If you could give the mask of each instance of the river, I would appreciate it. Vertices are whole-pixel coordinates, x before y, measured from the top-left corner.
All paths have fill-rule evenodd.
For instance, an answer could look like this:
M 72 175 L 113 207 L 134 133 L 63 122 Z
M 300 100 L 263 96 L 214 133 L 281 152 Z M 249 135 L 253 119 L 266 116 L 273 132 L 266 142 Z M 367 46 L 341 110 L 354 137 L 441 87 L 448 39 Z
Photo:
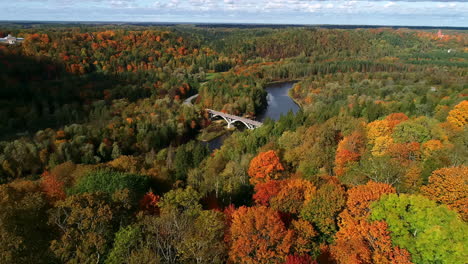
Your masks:
M 296 113 L 301 108 L 289 97 L 288 92 L 293 86 L 296 82 L 284 82 L 282 83 L 274 83 L 267 85 L 266 89 L 267 93 L 267 100 L 268 104 L 266 110 L 258 116 L 257 120 L 262 122 L 268 118 L 277 121 L 281 116 L 286 114 L 290 111 Z M 225 139 L 229 137 L 231 133 L 228 132 L 219 137 L 207 142 L 209 149 L 212 151 L 221 147 Z

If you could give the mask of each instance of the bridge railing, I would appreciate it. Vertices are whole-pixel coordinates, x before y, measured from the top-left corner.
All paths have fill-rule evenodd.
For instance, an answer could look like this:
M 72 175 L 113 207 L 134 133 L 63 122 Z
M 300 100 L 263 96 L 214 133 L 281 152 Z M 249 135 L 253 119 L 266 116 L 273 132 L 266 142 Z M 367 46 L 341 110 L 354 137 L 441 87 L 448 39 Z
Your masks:
M 206 109 L 213 117 L 218 116 L 222 117 L 228 124 L 228 128 L 230 128 L 233 123 L 238 122 L 242 122 L 247 128 L 252 129 L 259 127 L 263 125 L 261 122 L 241 117 L 221 112 L 210 109 Z

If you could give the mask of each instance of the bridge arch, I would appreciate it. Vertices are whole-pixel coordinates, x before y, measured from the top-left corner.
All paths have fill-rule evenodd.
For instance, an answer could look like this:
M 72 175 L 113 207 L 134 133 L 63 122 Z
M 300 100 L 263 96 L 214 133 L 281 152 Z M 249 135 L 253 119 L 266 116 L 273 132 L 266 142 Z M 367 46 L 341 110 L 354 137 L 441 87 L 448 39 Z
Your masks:
M 236 122 L 240 122 L 244 124 L 248 129 L 254 129 L 261 126 L 262 124 L 263 123 L 257 121 L 237 116 L 228 114 L 221 112 L 215 111 L 210 109 L 206 109 L 209 114 L 210 114 L 212 118 L 217 117 L 221 117 L 227 122 L 228 126 L 228 128 L 232 128 L 230 126 Z
M 251 125 L 241 120 L 234 120 L 230 123 L 232 124 L 236 122 L 240 122 L 244 124 L 248 129 L 253 129 L 255 128 Z
M 212 114 L 212 118 L 216 117 L 220 117 L 226 121 L 228 125 L 228 128 L 231 128 L 231 123 L 232 125 L 235 121 L 234 122 L 228 118 L 224 116 L 215 114 Z

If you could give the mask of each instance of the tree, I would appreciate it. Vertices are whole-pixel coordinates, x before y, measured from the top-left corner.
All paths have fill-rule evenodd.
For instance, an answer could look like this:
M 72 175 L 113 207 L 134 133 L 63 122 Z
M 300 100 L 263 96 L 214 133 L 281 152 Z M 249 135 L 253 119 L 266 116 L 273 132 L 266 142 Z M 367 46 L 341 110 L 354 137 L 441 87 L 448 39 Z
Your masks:
M 399 188 L 401 192 L 408 193 L 416 193 L 419 189 L 423 183 L 422 170 L 418 164 L 416 164 L 418 163 L 410 165 L 410 166 L 407 170 L 405 176 L 404 176 Z
M 111 170 L 97 170 L 89 173 L 85 176 L 79 179 L 75 186 L 69 191 L 73 194 L 100 192 L 111 194 L 120 190 L 128 189 L 133 199 L 135 199 L 146 192 L 149 186 L 149 181 L 147 177 L 142 175 L 131 174 L 113 171 Z
M 392 135 L 395 142 L 400 143 L 404 143 L 415 142 L 422 143 L 431 139 L 431 134 L 430 127 L 428 127 L 428 122 L 427 118 L 419 118 L 415 120 L 408 121 L 401 123 L 395 127 Z
M 392 240 L 387 225 L 384 221 L 377 221 L 370 223 L 364 220 L 354 222 L 353 227 L 340 230 L 337 234 L 336 244 L 331 246 L 331 252 L 338 263 L 349 264 L 411 264 L 411 256 L 406 250 L 392 245 Z
M 162 263 L 178 263 L 179 256 L 177 249 L 177 245 L 182 242 L 184 235 L 190 227 L 193 218 L 185 214 L 175 212 L 167 213 L 167 214 L 163 212 L 160 217 L 158 217 L 147 215 L 138 221 L 141 229 L 142 240 L 138 247 L 133 251 L 140 252 L 151 252 L 152 255 L 158 256 Z
M 310 201 L 306 202 L 300 214 L 302 218 L 313 223 L 321 234 L 321 239 L 330 242 L 337 230 L 337 219 L 338 215 L 344 207 L 346 203 L 346 191 L 341 185 L 330 181 L 320 187 Z
M 388 121 L 388 126 L 389 126 L 391 130 L 397 125 L 407 120 L 408 120 L 408 116 L 407 116 L 403 113 L 393 113 L 389 115 L 384 119 L 387 121 Z
M 29 181 L 19 180 L 11 183 L 0 185 L 0 238 L 2 242 L 0 244 L 0 263 L 49 263 L 55 261 L 51 257 L 51 253 L 48 249 L 48 245 L 53 233 L 47 225 L 47 210 L 49 206 L 44 196 L 40 191 L 40 186 L 36 183 Z
M 56 240 L 52 241 L 50 247 L 55 255 L 64 263 L 102 263 L 104 260 L 110 248 L 114 232 L 119 228 L 119 224 L 125 222 L 127 206 L 125 200 L 128 196 L 128 192 L 116 193 L 111 200 L 107 194 L 101 193 L 88 193 L 73 195 L 62 201 L 58 201 L 50 212 L 49 217 L 49 224 L 55 227 L 60 232 L 60 237 Z
M 41 175 L 42 179 L 41 184 L 42 189 L 48 198 L 52 201 L 61 200 L 65 198 L 66 196 L 64 189 L 64 183 L 59 180 L 57 176 L 46 171 Z
M 455 106 L 453 110 L 450 111 L 447 120 L 452 126 L 458 129 L 463 129 L 466 124 L 468 124 L 468 101 L 464 100 Z
M 372 145 L 374 144 L 376 139 L 380 137 L 384 137 L 390 135 L 392 131 L 389 124 L 389 121 L 385 120 L 377 120 L 372 122 L 367 125 L 367 135 L 368 143 Z
M 416 142 L 411 142 L 407 143 L 394 143 L 389 146 L 387 152 L 388 155 L 403 165 L 407 165 L 412 162 L 415 161 L 419 161 L 421 156 L 420 151 L 420 144 Z
M 185 189 L 180 189 L 172 190 L 168 192 L 164 195 L 159 203 L 159 207 L 161 208 L 162 213 L 166 214 L 175 213 L 183 213 L 191 215 L 196 215 L 200 212 L 202 208 L 199 202 L 201 195 L 195 190 L 189 186 Z
M 233 213 L 232 224 L 230 230 L 232 242 L 229 252 L 229 256 L 231 260 L 237 263 L 280 263 L 284 262 L 286 257 L 291 249 L 293 235 L 292 231 L 286 229 L 277 212 L 264 206 L 258 207 L 241 207 Z
M 284 182 L 281 186 L 280 190 L 276 196 L 274 196 L 270 199 L 270 203 L 271 207 L 277 210 L 282 212 L 294 214 L 298 214 L 301 210 L 304 204 L 312 199 L 316 192 L 316 188 L 310 181 L 302 179 L 297 179 L 293 178 L 293 179 L 284 180 Z
M 345 172 L 345 168 L 347 164 L 358 161 L 364 150 L 364 140 L 362 134 L 355 132 L 349 136 L 344 138 L 338 145 L 335 158 L 335 173 L 339 176 Z
M 380 157 L 384 156 L 387 152 L 389 147 L 393 144 L 393 138 L 390 136 L 382 136 L 375 138 L 373 148 L 372 146 L 371 152 L 373 156 Z
M 405 173 L 405 168 L 401 166 L 401 163 L 397 160 L 392 158 L 388 156 L 384 156 L 380 157 L 374 157 L 367 159 L 363 160 L 360 165 L 357 169 L 360 173 L 366 176 L 368 180 L 393 185 L 400 183 Z
M 156 215 L 160 214 L 159 213 L 160 209 L 158 204 L 160 200 L 160 197 L 152 192 L 147 192 L 140 201 L 139 204 L 140 209 L 144 211 L 149 214 Z
M 185 232 L 181 241 L 177 245 L 177 250 L 181 256 L 181 260 L 186 263 L 208 264 L 209 263 L 225 263 L 226 249 L 223 239 L 224 235 L 224 216 L 221 212 L 210 210 L 203 210 L 193 221 L 190 228 Z
M 188 170 L 200 164 L 202 160 L 206 157 L 209 152 L 206 145 L 199 143 L 195 143 L 195 140 L 188 143 L 177 148 L 174 160 L 174 165 L 173 165 L 175 173 L 175 180 L 182 180 L 186 179 Z
M 137 241 L 127 239 L 123 239 L 119 248 L 114 247 L 116 257 L 114 261 L 125 259 L 124 263 L 128 263 L 132 260 L 138 260 L 136 257 L 144 258 L 145 253 L 155 256 L 163 263 L 224 263 L 227 255 L 225 245 L 223 241 L 225 228 L 225 222 L 224 215 L 220 212 L 208 210 L 202 210 L 201 206 L 198 202 L 200 196 L 192 188 L 172 190 L 164 195 L 159 204 L 161 208 L 160 215 L 156 216 L 147 214 L 141 216 L 135 227 L 132 227 L 128 232 L 132 231 L 134 228 L 138 229 L 135 234 Z M 128 231 L 122 231 L 124 235 Z M 118 256 L 125 256 L 123 259 Z M 124 238 L 129 236 L 125 235 Z
M 135 253 L 142 247 L 142 238 L 143 234 L 139 225 L 135 224 L 136 225 L 130 225 L 126 227 L 123 227 L 116 233 L 112 250 L 110 251 L 109 255 L 106 259 L 105 263 L 109 264 L 132 263 L 132 259 L 139 255 Z M 152 263 L 159 263 L 159 259 L 156 257 L 150 262 Z M 149 262 L 144 262 L 140 257 L 140 263 L 149 263 Z
M 312 260 L 312 258 L 308 255 L 301 255 L 303 256 L 297 255 L 288 255 L 284 264 L 317 264 L 317 262 Z
M 466 235 L 468 231 L 468 225 L 460 219 L 456 213 L 449 210 L 444 206 L 438 205 L 434 202 L 422 196 L 399 194 L 401 195 L 391 194 L 381 198 L 371 206 L 371 220 L 384 221 L 388 224 L 388 229 L 391 231 L 392 241 L 395 245 L 410 251 L 413 263 L 465 263 L 468 256 L 466 249 L 468 242 Z
M 369 181 L 367 184 L 354 187 L 347 192 L 348 196 L 346 203 L 346 209 L 344 213 L 348 214 L 352 217 L 358 219 L 364 219 L 368 217 L 370 212 L 369 207 L 372 202 L 378 200 L 382 195 L 391 193 L 395 193 L 395 189 L 391 186 L 387 184 Z
M 255 193 L 253 196 L 254 201 L 259 205 L 268 206 L 269 206 L 270 202 L 271 199 L 280 193 L 281 187 L 284 183 L 284 181 L 272 180 L 266 182 L 255 185 Z
M 294 236 L 293 241 L 291 252 L 298 255 L 312 255 L 316 256 L 318 254 L 319 250 L 316 240 L 317 234 L 318 234 L 310 222 L 301 219 L 291 221 L 291 227 L 294 232 Z
M 468 167 L 463 166 L 461 167 L 445 168 L 434 171 L 429 178 L 429 183 L 425 186 L 421 187 L 421 193 L 431 199 L 438 202 L 446 205 L 459 213 L 464 221 L 468 221 L 468 182 L 467 184 Z
M 423 156 L 427 158 L 432 156 L 434 152 L 436 152 L 441 150 L 444 148 L 444 144 L 439 140 L 437 140 L 431 139 L 423 144 L 421 147 L 422 152 Z
M 382 195 L 395 192 L 395 189 L 389 185 L 381 183 L 369 182 L 367 184 L 355 187 L 348 191 L 348 199 L 346 203 L 346 208 L 339 216 L 339 226 L 340 228 L 335 237 L 335 244 L 331 246 L 331 253 L 337 261 L 339 263 L 359 264 L 364 263 L 384 263 L 388 264 L 393 263 L 410 264 L 410 257 L 407 251 L 398 247 L 393 246 L 389 231 L 385 222 L 381 221 L 369 222 L 368 218 L 370 214 L 370 206 L 372 202 L 378 200 Z
M 251 160 L 249 168 L 248 173 L 250 177 L 250 184 L 255 185 L 262 182 L 266 182 L 270 180 L 276 180 L 281 178 L 281 173 L 285 170 L 281 163 L 279 158 L 273 150 L 269 150 L 271 151 L 263 152 L 259 153 L 256 157 Z

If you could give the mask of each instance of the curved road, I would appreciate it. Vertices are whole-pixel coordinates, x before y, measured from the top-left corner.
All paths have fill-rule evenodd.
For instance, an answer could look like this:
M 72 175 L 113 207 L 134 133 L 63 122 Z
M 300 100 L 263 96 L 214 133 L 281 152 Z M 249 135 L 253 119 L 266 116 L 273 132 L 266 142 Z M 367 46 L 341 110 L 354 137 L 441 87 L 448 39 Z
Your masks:
M 199 95 L 200 94 L 196 94 L 190 97 L 185 100 L 184 100 L 183 104 L 185 104 L 190 106 L 194 105 L 192 104 L 192 100 L 198 97 Z

